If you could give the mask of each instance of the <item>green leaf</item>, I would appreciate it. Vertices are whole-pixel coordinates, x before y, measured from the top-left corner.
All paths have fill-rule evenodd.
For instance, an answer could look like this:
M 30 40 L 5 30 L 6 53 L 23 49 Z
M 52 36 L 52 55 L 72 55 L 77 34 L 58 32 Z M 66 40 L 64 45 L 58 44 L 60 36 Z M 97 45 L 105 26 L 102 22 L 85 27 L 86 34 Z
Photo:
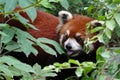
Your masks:
M 19 43 L 20 48 L 25 54 L 27 57 L 30 53 L 34 53 L 32 54 L 37 55 L 38 53 L 38 52 L 32 45 L 35 43 L 32 41 L 36 41 L 36 39 L 32 37 L 29 33 L 21 30 L 17 28 L 13 27 L 16 32 L 16 37 L 18 45 Z
M 96 80 L 106 80 L 107 76 L 105 75 L 99 75 Z
M 0 0 L 0 4 L 4 4 L 6 0 Z
M 36 75 L 42 74 L 41 73 L 41 66 L 36 63 L 37 64 L 34 64 L 33 68 L 36 73 Z
M 28 8 L 26 11 L 27 15 L 29 16 L 32 21 L 32 23 L 35 19 L 37 15 L 36 10 L 36 8 L 32 7 L 33 8 Z M 30 6 L 32 3 L 30 1 L 26 0 L 19 0 L 19 3 L 20 7 L 24 8 Z
M 9 69 L 14 76 L 21 76 L 22 74 L 21 75 L 21 70 L 18 69 L 13 66 L 9 66 Z
M 13 29 L 9 28 L 4 28 L 3 31 L 7 36 L 2 36 L 2 41 L 3 43 L 7 43 L 11 41 L 13 38 L 15 34 L 15 31 Z
M 15 15 L 19 21 L 23 24 L 26 24 L 30 21 L 26 19 L 18 13 L 15 13 Z
M 90 72 L 92 71 L 92 69 L 96 68 L 96 67 L 95 63 L 91 62 L 85 62 L 81 63 L 81 66 L 83 66 L 85 76 L 86 75 Z
M 101 56 L 105 58 L 103 59 L 109 59 L 110 57 L 110 51 L 105 50 L 105 51 L 100 53 Z
M 39 30 L 33 25 L 28 23 L 26 24 L 31 28 L 35 30 Z
M 104 53 L 105 49 L 106 48 L 102 46 L 98 48 L 96 52 L 97 55 L 96 56 L 97 62 L 101 61 L 100 62 L 102 61 L 103 63 L 105 60 L 101 55 L 101 53 Z
M 7 0 L 6 0 L 4 10 L 5 12 L 9 12 L 14 10 L 14 9 L 17 5 L 17 0 L 9 0 L 11 1 Z
M 82 67 L 78 67 L 75 72 L 75 74 L 78 76 L 76 77 L 81 77 L 83 72 L 84 71 Z
M 32 68 L 31 66 L 21 62 L 13 57 L 11 56 L 2 56 L 4 57 L 0 57 L 0 62 L 7 64 L 10 66 L 13 66 L 18 69 L 25 72 L 30 72 L 35 73 L 35 72 Z
M 116 21 L 119 25 L 120 27 L 120 13 L 116 13 L 115 15 L 114 13 L 114 17 Z
M 115 21 L 112 19 L 107 21 L 106 22 L 106 27 L 112 31 L 113 31 L 116 25 Z
M 0 74 L 2 71 L 5 75 L 10 77 L 13 78 L 13 75 L 11 71 L 10 71 L 8 66 L 3 64 L 0 64 Z
M 50 0 L 47 2 L 53 2 L 57 3 L 61 1 L 62 0 Z
M 104 29 L 104 27 L 97 27 L 93 29 L 92 28 L 91 33 L 94 33 Z
M 99 34 L 97 35 L 99 42 L 104 43 L 103 34 Z
M 53 49 L 47 45 L 41 43 L 37 43 L 39 47 L 40 46 L 46 53 L 50 53 L 49 54 L 57 56 L 57 55 L 54 49 Z
M 53 45 L 57 52 L 60 54 L 64 53 L 64 52 L 60 45 L 55 41 L 45 38 L 38 38 L 37 41 L 41 43 L 49 44 Z
M 71 63 L 79 66 L 80 64 L 81 63 L 77 60 L 69 59 L 68 63 Z
M 0 35 L 5 36 L 7 36 L 7 34 L 3 33 L 5 32 L 0 31 Z
M 5 63 L 10 66 L 14 64 L 15 62 L 19 62 L 13 57 L 9 56 L 2 56 L 4 57 L 0 57 L 0 62 Z
M 17 42 L 12 41 L 10 42 L 9 42 L 5 48 L 6 50 L 10 51 L 21 52 L 20 46 L 19 46 Z
M 18 0 L 18 2 L 21 8 L 24 8 L 31 5 L 31 4 L 32 3 L 27 0 L 22 1 L 24 0 Z
M 48 0 L 42 0 L 40 3 L 40 5 L 44 6 L 45 8 L 49 8 L 50 9 L 54 8 L 54 6 L 50 4 Z
M 36 19 L 37 15 L 36 8 L 34 7 L 27 9 L 26 12 L 28 16 L 29 16 L 32 21 L 32 22 Z
M 69 6 L 69 4 L 67 0 L 61 0 L 60 2 L 61 6 L 68 10 Z
M 8 29 L 9 25 L 4 23 L 0 23 L 0 29 L 1 29 L 5 27 L 7 27 Z
M 18 69 L 26 72 L 32 72 L 32 73 L 35 73 L 35 72 L 31 66 L 24 63 L 21 63 L 21 62 L 16 62 L 16 63 L 14 63 L 14 65 L 13 66 Z M 14 61 L 15 62 L 15 61 Z
M 111 39 L 112 33 L 113 32 L 109 29 L 107 28 L 106 27 L 104 31 L 106 35 L 109 39 Z

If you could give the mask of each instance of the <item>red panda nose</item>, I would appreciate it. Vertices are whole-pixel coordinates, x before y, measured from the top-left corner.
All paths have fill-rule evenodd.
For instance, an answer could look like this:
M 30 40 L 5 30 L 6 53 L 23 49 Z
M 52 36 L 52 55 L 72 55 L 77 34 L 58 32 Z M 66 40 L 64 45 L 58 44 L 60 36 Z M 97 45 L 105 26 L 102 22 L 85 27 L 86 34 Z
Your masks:
M 67 51 L 68 50 L 71 50 L 72 48 L 71 44 L 69 42 L 66 46 Z

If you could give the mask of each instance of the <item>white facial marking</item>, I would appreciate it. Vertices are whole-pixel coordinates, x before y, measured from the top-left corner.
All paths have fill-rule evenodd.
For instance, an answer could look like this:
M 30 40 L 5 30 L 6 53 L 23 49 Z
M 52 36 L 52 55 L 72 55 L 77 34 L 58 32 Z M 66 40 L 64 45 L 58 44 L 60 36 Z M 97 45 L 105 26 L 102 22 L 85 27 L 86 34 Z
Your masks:
M 68 31 L 67 29 L 66 34 L 69 35 L 70 33 L 69 29 Z
M 80 33 L 76 33 L 76 37 L 82 35 Z
M 67 15 L 66 19 L 65 20 L 67 21 L 73 18 L 72 14 L 70 12 L 66 11 L 61 11 L 58 13 L 59 17 L 58 20 L 59 18 L 59 23 L 56 29 L 56 33 L 58 33 L 62 27 L 64 23 L 64 21 L 63 16 L 66 15 Z
M 71 13 L 67 11 L 62 11 L 64 10 L 60 11 L 58 14 L 60 18 L 61 17 L 62 19 L 63 14 L 66 14 L 67 16 L 67 20 L 74 18 L 73 17 Z
M 76 50 L 81 50 L 82 48 L 80 44 L 73 38 L 69 38 L 65 41 L 64 46 L 65 50 L 66 49 L 66 45 L 69 44 L 71 44 L 71 48 L 72 46 L 71 50 L 75 51 Z
M 104 21 L 103 21 L 94 20 L 90 22 L 91 24 L 95 26 L 95 23 L 100 23 L 102 26 L 104 23 Z
M 59 41 L 62 46 L 62 41 L 64 36 L 63 33 L 60 37 Z

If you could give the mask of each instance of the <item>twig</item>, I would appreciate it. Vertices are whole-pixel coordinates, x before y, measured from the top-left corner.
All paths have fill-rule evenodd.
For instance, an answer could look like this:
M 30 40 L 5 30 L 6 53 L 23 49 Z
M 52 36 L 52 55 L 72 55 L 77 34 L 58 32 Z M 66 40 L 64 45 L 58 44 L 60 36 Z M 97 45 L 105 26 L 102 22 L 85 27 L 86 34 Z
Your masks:
M 6 14 L 10 14 L 20 12 L 27 9 L 38 5 L 41 1 L 42 0 L 39 0 L 37 3 L 33 4 L 30 5 L 19 10 L 12 10 L 14 11 L 0 13 L 0 15 Z
M 3 55 L 5 55 L 15 50 L 20 49 L 20 47 L 15 49 L 14 49 L 10 51 L 8 51 L 2 54 Z

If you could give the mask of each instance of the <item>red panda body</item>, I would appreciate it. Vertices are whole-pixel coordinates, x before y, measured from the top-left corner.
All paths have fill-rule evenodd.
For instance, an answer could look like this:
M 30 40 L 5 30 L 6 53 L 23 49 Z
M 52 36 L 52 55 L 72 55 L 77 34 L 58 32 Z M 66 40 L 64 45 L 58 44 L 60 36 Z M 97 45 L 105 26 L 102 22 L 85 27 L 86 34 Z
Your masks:
M 17 20 L 13 20 L 13 19 L 8 21 L 7 24 L 12 25 L 10 26 L 15 26 L 25 31 L 26 31 L 32 35 L 33 37 L 38 38 L 44 37 L 47 38 L 57 41 L 58 39 L 57 35 L 56 34 L 56 27 L 58 24 L 58 19 L 57 17 L 52 15 L 39 10 L 36 10 L 37 14 L 37 15 L 36 19 L 32 22 L 28 16 L 25 12 L 20 12 L 20 16 L 21 15 L 28 20 L 29 20 L 30 24 L 34 25 L 38 30 L 35 30 L 31 28 L 27 29 L 18 21 Z M 35 65 L 33 64 L 38 63 L 42 66 L 44 66 L 48 65 L 50 60 L 52 61 L 52 59 L 50 58 L 54 57 L 53 55 L 49 55 L 49 54 L 44 52 L 40 47 L 36 47 L 36 48 L 38 51 L 38 55 L 36 56 L 32 54 L 30 54 L 28 58 L 22 53 L 23 54 L 19 53 L 19 54 L 15 52 L 16 53 L 10 53 L 7 55 L 11 55 L 15 57 L 23 62 L 27 63 L 31 65 Z M 7 17 L 3 19 L 4 18 L 0 17 L 0 23 L 2 23 L 6 22 L 9 18 Z M 20 7 L 16 7 L 15 10 L 17 10 L 21 9 Z

